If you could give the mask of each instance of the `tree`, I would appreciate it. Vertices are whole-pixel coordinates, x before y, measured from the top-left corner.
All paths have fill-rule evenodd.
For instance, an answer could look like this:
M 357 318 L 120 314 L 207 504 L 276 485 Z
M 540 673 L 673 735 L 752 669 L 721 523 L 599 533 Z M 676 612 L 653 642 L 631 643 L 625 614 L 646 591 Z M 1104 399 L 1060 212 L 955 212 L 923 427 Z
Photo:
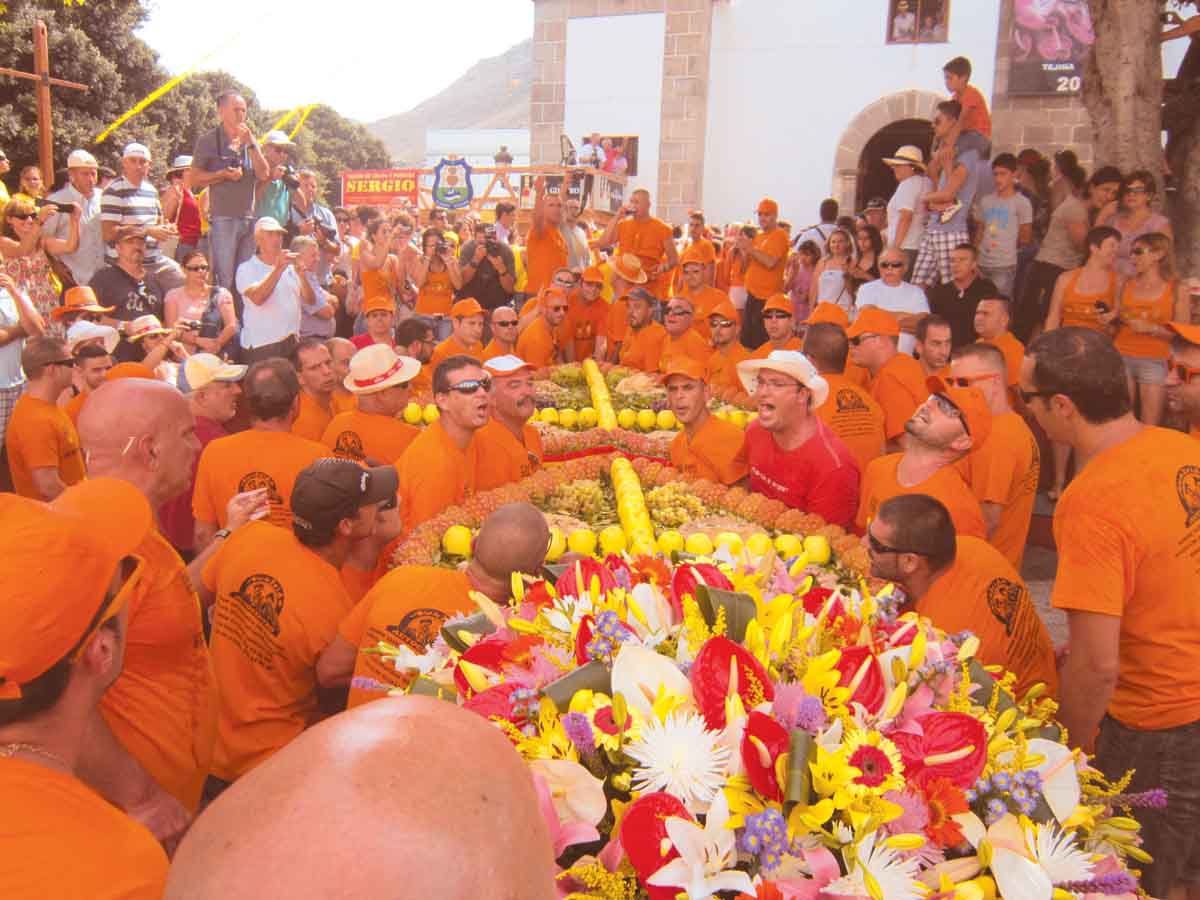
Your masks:
M 349 169 L 387 168 L 390 164 L 390 156 L 385 145 L 363 126 L 347 119 L 328 106 L 318 105 L 310 113 L 295 139 L 298 145 L 297 161 L 300 166 L 313 168 L 319 175 L 319 182 L 324 201 L 332 205 L 340 202 L 341 188 L 341 171 Z M 278 120 L 280 113 L 265 117 L 271 122 Z

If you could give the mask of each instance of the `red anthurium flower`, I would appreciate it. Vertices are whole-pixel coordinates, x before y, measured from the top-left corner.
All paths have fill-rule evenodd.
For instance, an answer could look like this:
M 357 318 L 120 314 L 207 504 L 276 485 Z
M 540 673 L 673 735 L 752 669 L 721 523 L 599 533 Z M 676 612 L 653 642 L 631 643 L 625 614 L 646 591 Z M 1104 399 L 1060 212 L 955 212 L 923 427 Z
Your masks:
M 506 652 L 510 640 L 491 635 L 478 641 L 462 654 L 461 659 L 493 672 L 500 672 L 503 664 L 507 661 Z M 461 696 L 470 697 L 474 692 L 460 668 L 456 666 L 454 676 L 456 686 Z
M 915 724 L 921 733 L 896 733 L 891 736 L 900 752 L 905 765 L 905 773 L 909 781 L 923 787 L 938 778 L 945 778 L 958 788 L 965 790 L 973 784 L 982 772 L 987 758 L 987 739 L 983 723 L 969 715 L 957 712 L 932 712 L 915 718 Z
M 670 843 L 664 821 L 672 816 L 692 820 L 680 799 L 663 792 L 644 794 L 628 807 L 621 822 L 619 840 L 642 885 L 652 900 L 673 900 L 681 887 L 658 887 L 646 885 L 647 879 L 673 859 L 679 856 L 679 851 Z
M 928 809 L 929 821 L 925 829 L 926 835 L 939 847 L 948 848 L 960 845 L 966 840 L 960 826 L 951 816 L 968 812 L 969 808 L 964 792 L 947 778 L 937 777 L 928 780 L 922 792 Z
M 862 646 L 855 646 L 844 649 L 836 666 L 841 673 L 839 686 L 848 687 L 857 680 L 857 684 L 849 701 L 859 703 L 872 714 L 877 713 L 882 707 L 886 699 L 886 689 L 881 666 L 868 647 Z
M 539 579 L 526 587 L 524 595 L 523 603 L 530 603 L 540 608 L 551 605 L 553 601 L 550 592 L 548 583 L 543 579 Z
M 494 717 L 499 717 L 519 725 L 527 721 L 523 713 L 519 715 L 514 711 L 511 698 L 512 692 L 520 688 L 520 684 L 512 683 L 503 683 L 471 696 L 462 703 L 463 707 L 473 711 L 487 719 Z
M 683 611 L 682 603 L 683 597 L 690 594 L 694 597 L 697 585 L 702 583 L 719 589 L 732 590 L 733 586 L 729 579 L 715 565 L 704 563 L 684 564 L 677 567 L 671 579 L 671 586 L 669 599 L 677 615 L 682 617 Z
M 578 596 L 588 590 L 594 577 L 598 579 L 601 592 L 606 593 L 614 590 L 618 585 L 612 572 L 598 561 L 589 557 L 585 557 L 571 564 L 556 582 L 555 589 L 559 596 Z M 576 576 L 577 570 L 582 577 L 582 585 L 577 585 Z
M 594 636 L 595 624 L 594 616 L 588 614 L 581 618 L 576 633 L 574 649 L 576 664 L 582 666 L 590 660 L 586 648 Z
M 609 553 L 603 560 L 604 566 L 612 572 L 619 584 L 626 584 L 631 587 L 636 583 L 637 579 L 635 574 L 626 561 L 621 556 Z
M 525 667 L 530 660 L 530 655 L 533 648 L 544 643 L 544 639 L 537 635 L 520 635 L 505 643 L 502 652 L 502 658 L 506 663 L 510 663 Z
M 774 688 L 765 670 L 756 658 L 742 646 L 722 636 L 709 638 L 697 655 L 690 672 L 690 680 L 697 705 L 709 728 L 713 730 L 722 730 L 726 724 L 725 702 L 729 692 L 731 671 L 731 664 L 737 669 L 737 691 L 747 709 L 774 698 Z
M 790 743 L 788 731 L 770 715 L 753 710 L 748 717 L 741 745 L 741 753 L 748 777 L 755 790 L 766 799 L 782 803 L 784 797 L 783 788 L 777 780 L 775 765 L 780 755 L 788 751 Z
M 780 889 L 773 882 L 763 882 L 756 887 L 756 895 L 751 895 L 743 892 L 737 895 L 736 900 L 785 900 L 784 895 Z
M 814 585 L 803 597 L 803 605 L 806 612 L 815 617 L 819 614 L 826 601 L 834 592 L 830 589 Z M 832 621 L 846 613 L 839 599 L 832 605 L 827 617 L 827 621 Z

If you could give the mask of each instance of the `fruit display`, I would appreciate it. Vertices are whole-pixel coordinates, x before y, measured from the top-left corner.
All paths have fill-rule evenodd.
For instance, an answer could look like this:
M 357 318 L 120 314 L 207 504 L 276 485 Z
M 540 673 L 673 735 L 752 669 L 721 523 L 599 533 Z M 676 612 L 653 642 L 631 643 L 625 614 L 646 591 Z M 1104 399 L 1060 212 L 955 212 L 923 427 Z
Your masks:
M 559 485 L 546 499 L 542 508 L 547 511 L 573 517 L 593 526 L 602 526 L 614 523 L 616 519 L 616 497 L 612 490 L 597 479 L 581 479 Z
M 657 376 L 649 373 L 635 372 L 621 379 L 612 390 L 614 406 L 619 410 L 624 409 L 654 411 L 664 409 L 667 403 L 665 387 L 661 385 Z
M 660 487 L 653 488 L 646 493 L 645 498 L 653 522 L 660 527 L 671 529 L 679 528 L 690 521 L 706 516 L 708 511 L 704 504 L 690 492 L 685 482 L 672 482 Z
M 595 409 L 596 415 L 596 424 L 602 431 L 613 431 L 617 425 L 615 414 L 608 385 L 595 360 L 589 359 L 584 361 L 582 368 L 589 391 L 592 405 Z

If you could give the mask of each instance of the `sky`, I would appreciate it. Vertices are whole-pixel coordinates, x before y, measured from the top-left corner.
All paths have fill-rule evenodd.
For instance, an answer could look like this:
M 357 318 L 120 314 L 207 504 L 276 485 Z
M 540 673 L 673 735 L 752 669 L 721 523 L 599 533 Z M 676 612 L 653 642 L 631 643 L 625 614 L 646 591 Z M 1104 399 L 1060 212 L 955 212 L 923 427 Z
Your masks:
M 150 16 L 138 35 L 159 53 L 161 64 L 176 75 L 210 54 L 198 68 L 226 70 L 253 89 L 264 108 L 281 109 L 316 102 L 327 104 L 349 118 L 366 122 L 406 111 L 450 85 L 478 60 L 497 55 L 532 35 L 534 6 L 531 0 L 295 0 L 274 4 L 263 0 L 207 0 L 199 6 L 192 0 L 147 0 Z

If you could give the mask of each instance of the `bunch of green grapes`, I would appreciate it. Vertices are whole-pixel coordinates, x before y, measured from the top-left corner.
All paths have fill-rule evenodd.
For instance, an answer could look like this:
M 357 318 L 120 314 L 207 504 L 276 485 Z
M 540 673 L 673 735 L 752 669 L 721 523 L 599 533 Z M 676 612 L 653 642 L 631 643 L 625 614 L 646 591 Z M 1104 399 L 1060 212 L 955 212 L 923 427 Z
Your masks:
M 666 485 L 654 488 L 645 493 L 645 500 L 652 519 L 657 525 L 667 528 L 677 528 L 693 520 L 707 515 L 708 511 L 704 504 L 692 494 L 685 483 L 673 482 Z
M 632 375 L 637 374 L 638 370 L 624 366 L 614 366 L 605 375 L 605 380 L 611 392 L 619 382 Z
M 599 481 L 590 479 L 569 482 L 558 486 L 548 499 L 546 507 L 549 511 L 574 517 L 592 523 L 605 513 L 606 501 L 603 488 Z
M 561 386 L 566 387 L 586 386 L 586 378 L 581 364 L 571 363 L 555 367 L 550 374 L 550 380 Z

